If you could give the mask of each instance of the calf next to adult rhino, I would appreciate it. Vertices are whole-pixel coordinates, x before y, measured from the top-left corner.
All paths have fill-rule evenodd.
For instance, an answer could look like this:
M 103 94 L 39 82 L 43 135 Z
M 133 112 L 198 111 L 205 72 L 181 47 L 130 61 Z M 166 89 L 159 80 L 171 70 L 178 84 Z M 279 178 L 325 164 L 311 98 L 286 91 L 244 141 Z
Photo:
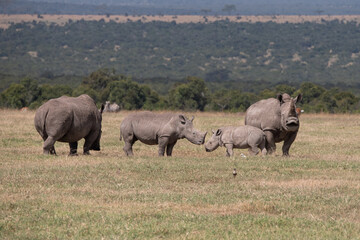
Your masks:
M 233 148 L 245 149 L 248 148 L 250 155 L 258 155 L 260 147 L 263 157 L 267 152 L 265 146 L 265 135 L 263 131 L 258 128 L 250 126 L 228 126 L 220 128 L 213 132 L 212 136 L 205 145 L 206 152 L 212 152 L 220 146 L 226 147 L 226 152 L 228 157 L 233 155 Z
M 200 145 L 204 143 L 206 132 L 202 133 L 193 128 L 193 118 L 190 120 L 181 114 L 165 113 L 161 114 L 149 112 L 142 112 L 131 114 L 123 120 L 120 126 L 120 140 L 124 139 L 125 145 L 123 149 L 127 156 L 133 156 L 132 146 L 138 139 L 143 143 L 150 145 L 154 145 L 158 144 L 159 148 L 158 152 L 159 156 L 164 156 L 165 149 L 167 156 L 171 156 L 173 148 L 178 139 L 186 138 L 188 140 L 192 143 Z
M 266 148 L 269 154 L 273 153 L 276 149 L 276 143 L 284 141 L 282 149 L 283 153 L 283 156 L 289 156 L 289 150 L 297 135 L 300 124 L 297 112 L 296 111 L 296 103 L 300 102 L 303 96 L 300 94 L 295 98 L 291 98 L 288 94 L 284 93 L 276 98 L 261 100 L 253 104 L 247 109 L 245 117 L 245 125 L 250 125 L 262 129 L 266 136 Z
M 44 140 L 43 151 L 44 154 L 57 154 L 54 147 L 55 141 L 68 142 L 70 147 L 70 155 L 77 155 L 77 151 L 78 141 L 83 138 L 85 139 L 83 150 L 85 155 L 89 154 L 89 150 L 99 151 L 100 149 L 101 128 L 103 105 L 100 111 L 97 108 L 93 99 L 85 94 L 75 98 L 71 97 L 63 96 L 59 98 L 49 100 L 37 109 L 34 120 L 35 128 Z

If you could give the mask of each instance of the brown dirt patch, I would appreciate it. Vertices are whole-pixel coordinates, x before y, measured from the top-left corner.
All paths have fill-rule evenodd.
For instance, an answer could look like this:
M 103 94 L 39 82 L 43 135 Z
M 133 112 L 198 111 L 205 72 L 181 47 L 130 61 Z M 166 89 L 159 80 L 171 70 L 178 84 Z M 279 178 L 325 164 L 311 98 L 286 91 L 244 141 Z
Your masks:
M 98 21 L 102 19 L 106 22 L 113 21 L 120 23 L 124 23 L 130 21 L 139 21 L 146 22 L 159 21 L 170 22 L 174 21 L 177 23 L 184 23 L 213 22 L 223 20 L 228 20 L 232 22 L 269 22 L 271 21 L 277 23 L 296 23 L 313 22 L 320 23 L 325 20 L 326 21 L 338 20 L 346 22 L 353 21 L 360 23 L 360 15 L 319 15 L 315 16 L 301 15 L 280 15 L 258 16 L 212 16 L 184 15 L 174 15 L 152 16 L 136 16 L 112 15 L 108 17 L 104 15 L 40 15 L 43 17 L 38 19 L 38 15 L 24 14 L 10 15 L 0 14 L 0 28 L 7 29 L 11 23 L 31 22 L 33 21 L 40 22 L 44 22 L 48 24 L 55 23 L 55 24 L 64 25 L 70 20 L 75 21 L 81 20 L 90 21 Z

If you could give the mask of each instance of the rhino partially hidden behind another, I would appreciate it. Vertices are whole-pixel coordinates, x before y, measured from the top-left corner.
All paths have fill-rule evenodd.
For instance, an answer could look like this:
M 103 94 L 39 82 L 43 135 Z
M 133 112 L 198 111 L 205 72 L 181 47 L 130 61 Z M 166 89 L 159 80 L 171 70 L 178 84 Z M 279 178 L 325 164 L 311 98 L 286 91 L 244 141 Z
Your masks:
M 269 155 L 276 150 L 276 143 L 284 141 L 282 149 L 283 153 L 283 156 L 289 156 L 289 150 L 297 135 L 300 124 L 297 112 L 296 111 L 296 103 L 301 102 L 302 96 L 300 93 L 296 98 L 292 98 L 287 94 L 285 93 L 281 95 L 278 95 L 277 98 L 273 98 L 261 100 L 253 104 L 247 109 L 245 117 L 245 125 L 250 125 L 259 128 L 264 131 L 266 138 L 266 148 Z
M 167 156 L 171 156 L 173 148 L 178 139 L 186 138 L 188 140 L 192 143 L 200 145 L 204 143 L 206 132 L 202 133 L 193 128 L 193 118 L 190 120 L 181 114 L 165 113 L 140 112 L 138 113 L 131 114 L 122 121 L 120 128 L 120 140 L 124 140 L 125 144 L 123 149 L 127 156 L 133 156 L 132 146 L 138 139 L 143 143 L 150 145 L 154 145 L 158 144 L 159 146 L 158 152 L 159 156 L 164 156 L 166 150 Z
M 73 97 L 63 96 L 59 98 L 49 100 L 41 106 L 40 106 L 36 112 L 34 120 L 35 128 L 44 140 L 43 151 L 44 154 L 57 154 L 54 147 L 55 141 L 68 142 L 70 147 L 70 155 L 77 155 L 77 151 L 78 141 L 83 138 L 85 139 L 83 150 L 85 155 L 89 154 L 89 150 L 99 151 L 100 149 L 101 128 L 103 105 L 100 111 L 97 108 L 93 99 L 87 95 L 85 94 L 78 97 Z

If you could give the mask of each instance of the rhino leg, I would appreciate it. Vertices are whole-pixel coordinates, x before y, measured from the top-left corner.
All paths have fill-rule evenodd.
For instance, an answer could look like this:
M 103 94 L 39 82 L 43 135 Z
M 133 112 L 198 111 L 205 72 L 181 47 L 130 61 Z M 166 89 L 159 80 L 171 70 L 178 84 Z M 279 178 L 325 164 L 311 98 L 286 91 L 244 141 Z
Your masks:
M 45 141 L 43 147 L 43 153 L 46 154 L 56 155 L 56 154 L 55 150 L 54 145 L 56 141 L 53 136 L 48 136 Z
M 253 146 L 249 148 L 248 147 L 248 151 L 250 155 L 254 156 L 258 154 L 259 152 L 259 150 L 257 146 Z
M 168 144 L 166 148 L 166 152 L 167 156 L 171 156 L 172 154 L 172 152 L 174 145 L 177 143 L 175 142 L 171 144 Z
M 229 157 L 233 156 L 233 144 L 225 144 L 226 150 L 226 156 Z
M 169 138 L 167 137 L 160 137 L 158 140 L 159 149 L 158 150 L 158 155 L 160 156 L 164 156 L 165 152 L 165 148 L 168 146 Z
M 275 152 L 276 150 L 276 146 L 275 142 L 274 135 L 271 131 L 264 131 L 266 138 L 266 149 L 268 154 L 271 154 Z
M 78 142 L 71 142 L 70 144 L 69 142 L 70 151 L 69 156 L 75 156 L 79 155 L 77 153 Z
M 85 142 L 83 148 L 83 154 L 86 155 L 90 155 L 90 154 L 89 150 L 90 152 L 91 147 L 96 140 L 98 136 L 98 132 L 94 131 L 91 131 L 85 138 Z
M 137 140 L 137 138 L 132 134 L 123 137 L 124 139 L 125 144 L 123 148 L 124 151 L 127 156 L 133 156 L 133 151 L 132 147 L 133 145 Z
M 125 142 L 125 144 L 123 148 L 124 151 L 127 156 L 133 156 L 133 152 L 132 147 L 133 144 L 128 142 Z
M 266 146 L 265 141 L 266 140 L 262 141 L 260 145 L 258 147 L 260 148 L 262 155 L 263 156 L 267 155 L 267 152 L 265 144 Z
M 283 156 L 289 156 L 289 150 L 297 135 L 297 132 L 290 134 L 285 137 L 284 142 L 282 149 L 283 153 Z

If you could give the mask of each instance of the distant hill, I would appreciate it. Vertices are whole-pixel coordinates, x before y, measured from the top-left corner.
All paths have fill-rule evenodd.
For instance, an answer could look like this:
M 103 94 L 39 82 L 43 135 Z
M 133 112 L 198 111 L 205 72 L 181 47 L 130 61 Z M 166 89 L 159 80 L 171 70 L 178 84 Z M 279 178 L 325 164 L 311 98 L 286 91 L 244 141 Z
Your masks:
M 286 0 L 251 0 L 229 0 L 225 1 L 219 0 L 121 0 L 34 0 L 30 1 L 22 0 L 2 0 L 0 3 L 0 13 L 13 14 L 78 14 L 135 14 L 140 15 L 163 14 L 167 15 L 172 14 L 182 15 L 186 14 L 197 15 L 299 15 L 317 15 L 322 14 L 339 15 L 360 14 L 360 1 L 356 0 L 294 0 L 290 1 Z
M 220 87 L 254 90 L 281 83 L 296 85 L 309 81 L 325 86 L 337 86 L 348 89 L 360 89 L 360 33 L 358 23 L 354 21 L 322 20 L 318 23 L 313 22 L 295 23 L 255 22 L 233 22 L 226 20 L 205 23 L 183 23 L 154 21 L 150 22 L 134 21 L 120 23 L 102 20 L 96 21 L 69 21 L 63 25 L 30 22 L 13 24 L 6 29 L 0 29 L 0 71 L 1 83 L 9 83 L 12 76 L 34 76 L 47 79 L 54 82 L 67 76 L 85 76 L 100 68 L 114 68 L 118 73 L 127 75 L 137 79 L 147 79 L 152 82 L 156 78 L 166 81 L 182 79 L 188 76 L 196 76 L 204 79 L 214 87 Z

